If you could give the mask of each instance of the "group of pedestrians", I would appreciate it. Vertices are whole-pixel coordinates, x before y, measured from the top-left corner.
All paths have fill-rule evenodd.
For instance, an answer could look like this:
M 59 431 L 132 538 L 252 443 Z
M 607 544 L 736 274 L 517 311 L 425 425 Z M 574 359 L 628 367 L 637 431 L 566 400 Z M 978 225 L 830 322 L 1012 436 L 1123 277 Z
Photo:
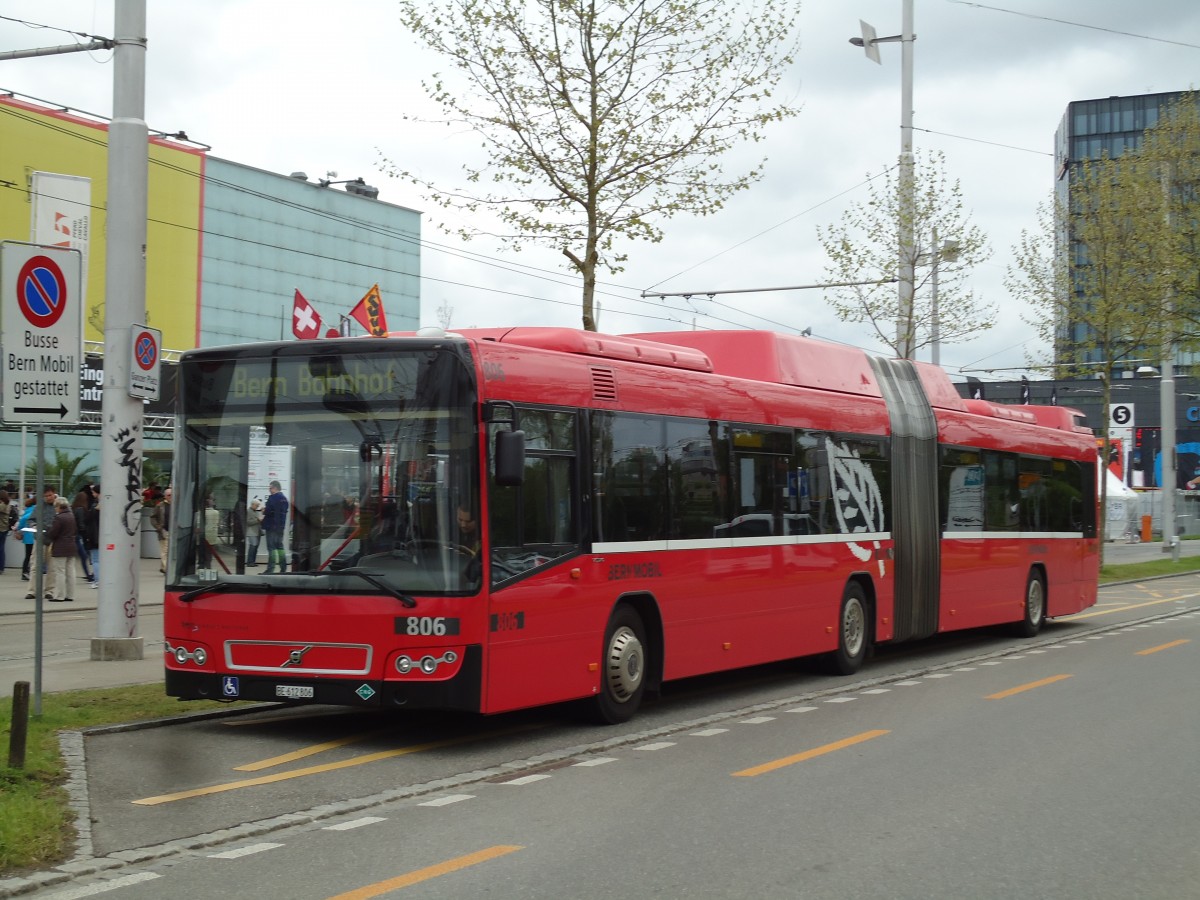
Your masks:
M 41 504 L 29 496 L 22 511 L 16 499 L 7 490 L 0 490 L 0 515 L 8 514 L 8 535 L 24 546 L 21 579 L 30 581 L 36 541 L 41 538 L 49 558 L 44 570 L 48 577 L 43 598 L 57 603 L 74 601 L 78 569 L 93 589 L 98 587 L 100 494 L 99 485 L 85 484 L 77 493 L 73 502 L 59 496 L 53 488 L 45 488 Z M 7 540 L 0 540 L 0 574 L 6 568 Z M 31 589 L 25 599 L 36 599 Z
M 17 492 L 0 489 L 0 516 L 7 516 L 7 534 L 25 550 L 20 572 L 23 581 L 30 581 L 37 539 L 41 539 L 46 549 L 44 598 L 56 602 L 69 602 L 75 599 L 76 581 L 81 573 L 93 589 L 98 587 L 99 551 L 100 487 L 95 484 L 85 484 L 72 501 L 59 496 L 53 488 L 46 488 L 40 504 L 30 495 L 21 506 Z M 239 540 L 244 536 L 247 543 L 246 565 L 256 567 L 260 542 L 265 536 L 267 548 L 267 574 L 287 572 L 284 535 L 288 520 L 289 504 L 278 481 L 271 481 L 265 504 L 255 498 L 247 510 L 244 529 L 235 529 Z M 159 538 L 161 555 L 160 568 L 165 573 L 168 553 L 172 492 L 167 486 L 152 511 L 151 520 Z M 203 520 L 203 540 L 211 545 L 216 545 L 217 511 L 210 501 Z M 0 538 L 0 575 L 5 570 L 8 542 Z M 35 599 L 32 588 L 25 599 Z

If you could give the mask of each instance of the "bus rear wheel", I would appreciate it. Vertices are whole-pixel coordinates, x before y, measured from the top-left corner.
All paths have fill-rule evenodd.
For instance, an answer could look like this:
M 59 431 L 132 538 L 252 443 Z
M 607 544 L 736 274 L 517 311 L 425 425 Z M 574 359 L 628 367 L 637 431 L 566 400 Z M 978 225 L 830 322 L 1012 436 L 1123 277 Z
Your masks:
M 869 644 L 870 626 L 867 600 L 862 586 L 857 581 L 846 584 L 839 615 L 838 634 L 839 638 L 837 650 L 830 657 L 830 667 L 834 674 L 843 675 L 852 675 L 859 670 L 866 656 Z
M 1045 621 L 1046 601 L 1045 583 L 1039 571 L 1035 570 L 1030 571 L 1025 592 L 1023 620 L 1016 627 L 1017 635 L 1024 637 L 1033 637 L 1037 635 Z
M 646 686 L 647 667 L 645 630 L 640 616 L 631 606 L 621 605 L 614 612 L 605 633 L 600 690 L 592 700 L 592 718 L 602 724 L 620 724 L 633 717 L 640 705 Z

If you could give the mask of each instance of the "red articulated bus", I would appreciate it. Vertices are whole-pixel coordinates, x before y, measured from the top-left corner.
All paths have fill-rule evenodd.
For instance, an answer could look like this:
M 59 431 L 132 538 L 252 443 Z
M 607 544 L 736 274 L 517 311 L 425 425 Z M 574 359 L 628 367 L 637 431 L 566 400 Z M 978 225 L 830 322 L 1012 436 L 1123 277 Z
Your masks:
M 601 721 L 622 722 L 664 681 L 820 653 L 838 673 L 856 672 L 873 644 L 921 639 L 939 632 L 1007 623 L 1032 636 L 1047 618 L 1080 612 L 1096 600 L 1098 565 L 1095 441 L 1078 412 L 1058 407 L 1004 406 L 961 398 L 940 368 L 806 339 L 763 332 L 692 332 L 615 336 L 558 328 L 513 328 L 246 345 L 183 354 L 165 611 L 167 693 L 185 699 L 242 699 L 495 712 L 583 699 Z

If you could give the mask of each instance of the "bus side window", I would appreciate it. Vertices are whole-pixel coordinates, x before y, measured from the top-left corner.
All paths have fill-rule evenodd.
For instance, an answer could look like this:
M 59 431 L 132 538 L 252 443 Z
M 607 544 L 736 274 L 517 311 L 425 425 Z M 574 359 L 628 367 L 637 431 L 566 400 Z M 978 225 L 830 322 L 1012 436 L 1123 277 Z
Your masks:
M 493 468 L 490 489 L 491 576 L 494 584 L 578 550 L 576 488 L 576 419 L 573 413 L 523 408 L 519 413 L 521 427 L 526 435 L 524 470 L 519 485 L 502 485 L 497 482 Z
M 666 538 L 666 514 L 668 498 L 664 443 L 664 418 L 655 416 L 597 412 L 592 415 L 593 473 L 597 520 L 595 530 L 597 540 L 620 542 L 662 540 Z

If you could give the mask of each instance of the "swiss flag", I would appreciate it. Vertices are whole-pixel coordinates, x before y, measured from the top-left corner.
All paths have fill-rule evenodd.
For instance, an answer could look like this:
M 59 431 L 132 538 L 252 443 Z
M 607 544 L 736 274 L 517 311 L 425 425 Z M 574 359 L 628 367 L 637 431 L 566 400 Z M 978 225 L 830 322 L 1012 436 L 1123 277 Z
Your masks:
M 296 338 L 302 340 L 317 339 L 320 335 L 321 318 L 315 309 L 297 289 L 294 294 L 293 321 L 293 332 Z

